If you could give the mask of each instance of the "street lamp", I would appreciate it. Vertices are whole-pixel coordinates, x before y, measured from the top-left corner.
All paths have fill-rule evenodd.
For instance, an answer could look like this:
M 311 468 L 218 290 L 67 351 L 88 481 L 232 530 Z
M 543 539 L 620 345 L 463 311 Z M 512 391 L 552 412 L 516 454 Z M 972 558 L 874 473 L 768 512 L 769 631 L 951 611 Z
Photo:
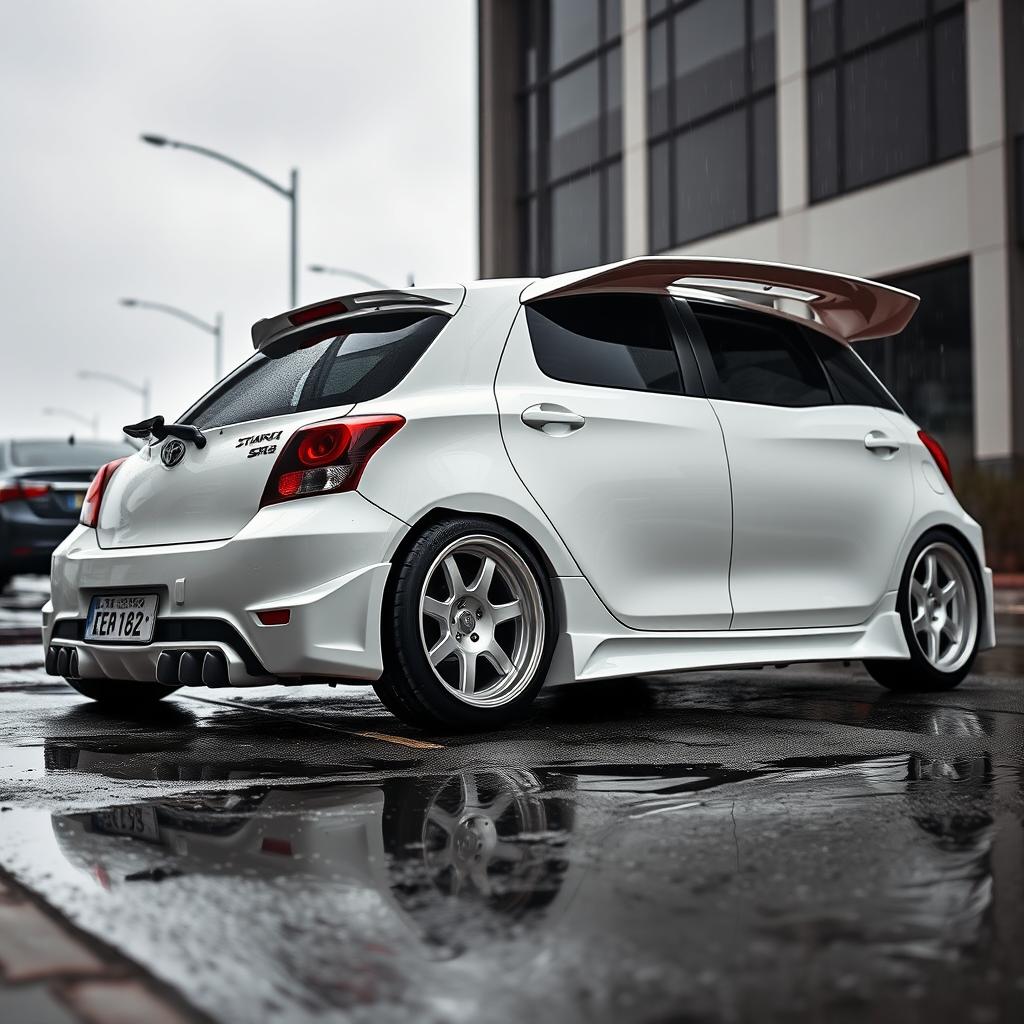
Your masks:
M 141 134 L 141 140 L 151 145 L 161 147 L 165 146 L 188 150 L 224 163 L 256 179 L 290 201 L 290 234 L 291 238 L 290 251 L 290 303 L 293 308 L 298 304 L 297 241 L 298 172 L 294 167 L 290 173 L 290 187 L 285 187 L 252 168 L 234 159 L 212 149 L 151 134 Z
M 223 350 L 222 313 L 217 313 L 212 324 L 205 321 L 186 311 L 170 305 L 132 298 L 121 298 L 119 303 L 125 307 L 155 310 L 179 318 L 212 335 L 214 339 L 215 382 L 220 380 L 223 375 L 222 363 L 223 359 Z
M 388 288 L 389 286 L 377 279 L 358 271 L 348 269 L 316 264 L 311 264 L 306 268 L 311 272 L 338 275 L 349 277 L 363 282 L 373 287 Z
M 77 376 L 81 379 L 93 379 L 107 381 L 139 395 L 142 399 L 142 419 L 147 418 L 149 414 L 150 396 L 150 382 L 148 378 L 140 385 L 114 374 L 101 371 L 85 370 L 79 370 Z
M 53 416 L 60 416 L 72 419 L 91 427 L 92 431 L 94 437 L 98 437 L 99 429 L 98 427 L 99 419 L 98 415 L 88 417 L 76 411 L 62 407 L 47 407 L 42 410 L 44 415 Z

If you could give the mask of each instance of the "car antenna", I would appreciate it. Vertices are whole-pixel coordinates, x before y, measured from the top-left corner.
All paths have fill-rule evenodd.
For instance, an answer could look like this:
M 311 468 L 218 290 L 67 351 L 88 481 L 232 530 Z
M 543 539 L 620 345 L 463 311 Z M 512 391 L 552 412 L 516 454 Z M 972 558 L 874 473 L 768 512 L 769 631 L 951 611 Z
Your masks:
M 74 433 L 70 434 L 68 440 L 68 444 L 73 446 L 76 442 L 75 437 Z

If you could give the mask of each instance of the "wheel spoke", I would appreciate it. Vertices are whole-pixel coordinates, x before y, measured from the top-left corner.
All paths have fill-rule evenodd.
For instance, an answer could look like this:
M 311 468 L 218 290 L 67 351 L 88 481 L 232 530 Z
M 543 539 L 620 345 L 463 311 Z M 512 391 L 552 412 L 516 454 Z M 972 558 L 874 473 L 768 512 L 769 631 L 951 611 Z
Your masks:
M 496 822 L 505 812 L 515 800 L 515 794 L 511 792 L 505 792 L 500 794 L 489 804 L 483 809 L 491 820 Z
M 950 578 L 940 591 L 943 605 L 948 605 L 950 601 L 958 597 L 960 588 L 959 583 L 956 579 Z
M 934 586 L 936 574 L 936 560 L 934 554 L 928 553 L 925 557 L 923 565 L 925 571 L 925 575 L 922 584 L 925 591 L 929 591 Z
M 442 601 L 428 596 L 423 597 L 423 613 L 446 624 L 447 625 L 451 612 L 452 602 L 451 600 Z
M 509 603 L 492 606 L 492 620 L 495 625 L 499 624 L 508 620 L 521 617 L 523 613 L 522 605 L 518 599 Z
M 927 631 L 927 656 L 933 664 L 937 662 L 939 657 L 940 631 L 934 628 L 934 626 L 930 626 Z
M 459 649 L 458 653 L 459 667 L 459 690 L 464 694 L 471 694 L 475 693 L 477 658 L 475 653 Z
M 475 773 L 471 771 L 465 771 L 460 776 L 460 782 L 462 794 L 462 814 L 470 807 L 477 808 L 479 805 L 479 795 L 477 781 Z
M 941 630 L 953 644 L 958 644 L 961 638 L 962 631 L 960 625 L 951 618 L 947 618 L 943 624 Z
M 912 617 L 912 627 L 915 633 L 919 633 L 926 627 L 927 619 L 927 613 L 923 604 Z
M 503 677 L 514 671 L 515 665 L 493 637 L 488 647 L 481 653 L 493 664 L 496 669 Z
M 457 651 L 457 644 L 452 634 L 448 632 L 432 647 L 428 653 L 428 657 L 432 664 L 436 666 L 446 658 Z
M 496 567 L 495 560 L 489 556 L 485 556 L 481 562 L 477 575 L 466 590 L 481 599 L 485 599 L 492 583 Z
M 450 555 L 443 560 L 442 566 L 452 599 L 458 598 L 466 593 L 466 586 L 457 563 L 453 555 Z
M 435 805 L 429 809 L 427 817 L 429 821 L 436 825 L 448 835 L 453 833 L 458 823 L 458 817 Z

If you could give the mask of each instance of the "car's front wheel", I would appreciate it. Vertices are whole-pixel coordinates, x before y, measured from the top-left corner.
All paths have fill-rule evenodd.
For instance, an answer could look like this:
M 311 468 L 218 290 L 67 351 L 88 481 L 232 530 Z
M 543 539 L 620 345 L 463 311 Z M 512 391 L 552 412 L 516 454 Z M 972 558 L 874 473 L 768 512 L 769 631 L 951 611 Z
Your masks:
M 80 694 L 111 710 L 118 708 L 128 709 L 149 706 L 175 692 L 179 688 L 165 686 L 155 683 L 101 679 L 73 679 L 65 677 L 65 681 Z
M 909 660 L 870 660 L 863 663 L 873 678 L 887 688 L 899 691 L 924 691 L 947 690 L 956 687 L 969 673 L 977 653 L 982 609 L 982 586 L 972 559 L 959 541 L 941 531 L 923 536 L 912 550 L 900 584 L 897 607 L 910 654 Z
M 466 518 L 435 525 L 424 532 L 395 567 L 391 604 L 384 624 L 385 674 L 374 686 L 383 703 L 400 718 L 419 727 L 461 730 L 499 727 L 517 716 L 532 700 L 544 680 L 555 640 L 550 583 L 539 561 L 511 529 L 487 520 Z

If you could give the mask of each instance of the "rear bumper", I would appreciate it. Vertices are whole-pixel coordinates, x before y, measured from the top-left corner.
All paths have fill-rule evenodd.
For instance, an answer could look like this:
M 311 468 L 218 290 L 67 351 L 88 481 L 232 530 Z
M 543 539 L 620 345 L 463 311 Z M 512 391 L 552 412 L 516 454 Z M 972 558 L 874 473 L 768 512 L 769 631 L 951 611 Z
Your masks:
M 373 681 L 381 674 L 380 609 L 389 567 L 385 557 L 406 525 L 353 492 L 305 499 L 261 510 L 235 537 L 227 541 L 134 548 L 100 549 L 95 531 L 80 527 L 54 552 L 50 603 L 44 608 L 43 643 L 77 648 L 80 677 L 154 681 L 159 657 L 164 651 L 211 650 L 224 653 L 230 685 L 250 685 L 306 676 Z M 154 643 L 143 646 L 84 643 L 84 622 L 93 595 L 114 592 L 156 593 L 160 599 Z M 289 608 L 290 620 L 286 625 L 263 626 L 255 616 L 258 611 Z

